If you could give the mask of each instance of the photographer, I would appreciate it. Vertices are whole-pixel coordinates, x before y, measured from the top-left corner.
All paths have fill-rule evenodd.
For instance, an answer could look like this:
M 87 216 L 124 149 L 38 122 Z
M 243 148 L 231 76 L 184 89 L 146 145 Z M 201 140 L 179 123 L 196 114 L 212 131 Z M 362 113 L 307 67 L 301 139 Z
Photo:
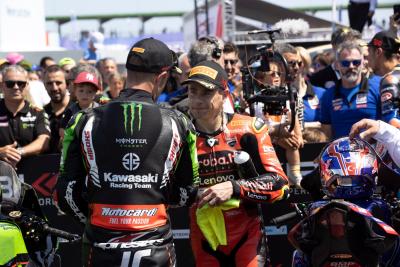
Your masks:
M 276 144 L 285 149 L 285 153 L 289 166 L 289 177 L 290 183 L 299 187 L 302 178 L 300 172 L 300 154 L 298 149 L 303 145 L 296 134 L 297 133 L 301 133 L 300 124 L 296 115 L 295 129 L 293 133 L 286 137 L 283 137 L 279 134 L 271 134 L 277 136 L 271 140 Z M 289 113 L 287 111 L 287 103 L 283 103 L 284 105 L 280 106 L 282 103 L 277 102 L 272 104 L 256 103 L 255 106 L 255 115 L 264 119 L 268 125 L 269 128 L 277 128 L 278 132 L 281 133 L 281 128 L 285 128 L 286 123 L 289 117 Z M 280 63 L 276 61 L 269 61 L 269 71 L 263 71 L 258 67 L 260 63 L 252 65 L 256 67 L 255 77 L 256 91 L 260 91 L 264 87 L 264 94 L 270 94 L 273 87 L 278 87 L 282 85 L 282 75 Z

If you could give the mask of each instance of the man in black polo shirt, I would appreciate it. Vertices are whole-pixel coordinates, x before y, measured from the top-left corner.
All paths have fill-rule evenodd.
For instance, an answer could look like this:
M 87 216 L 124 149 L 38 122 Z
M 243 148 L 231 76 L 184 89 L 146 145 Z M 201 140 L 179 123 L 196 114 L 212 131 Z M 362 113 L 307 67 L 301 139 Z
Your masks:
M 22 157 L 38 154 L 48 149 L 50 131 L 49 124 L 47 117 L 43 111 L 30 105 L 24 98 L 28 84 L 27 79 L 27 72 L 21 66 L 15 65 L 5 67 L 2 72 L 3 82 L 0 84 L 4 97 L 0 102 L 0 160 L 4 160 L 15 167 Z
M 44 110 L 47 114 L 50 122 L 51 136 L 50 140 L 49 153 L 60 153 L 60 140 L 59 129 L 61 124 L 61 120 L 65 110 L 71 104 L 70 97 L 67 90 L 66 75 L 62 68 L 57 65 L 52 65 L 47 68 L 44 74 L 44 84 L 47 91 L 51 99 L 50 103 L 44 106 Z

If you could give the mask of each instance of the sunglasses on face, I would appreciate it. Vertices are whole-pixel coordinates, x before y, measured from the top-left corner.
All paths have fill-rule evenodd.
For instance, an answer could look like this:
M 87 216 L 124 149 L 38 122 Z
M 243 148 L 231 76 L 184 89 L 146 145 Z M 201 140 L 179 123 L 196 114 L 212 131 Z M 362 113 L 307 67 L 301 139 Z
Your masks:
M 341 60 L 340 63 L 342 67 L 346 67 L 346 68 L 350 67 L 351 64 L 356 67 L 360 66 L 361 64 L 361 59 L 357 59 L 359 60 Z
M 233 59 L 231 60 L 224 60 L 226 66 L 229 62 L 231 65 L 235 65 L 238 61 L 237 59 Z
M 303 63 L 300 59 L 299 61 L 289 61 L 288 64 L 293 67 L 296 65 L 300 67 L 304 64 Z
M 7 80 L 9 81 L 4 81 L 5 84 L 7 88 L 12 89 L 16 86 L 17 84 L 18 88 L 22 89 L 26 87 L 27 83 L 27 81 L 19 81 Z

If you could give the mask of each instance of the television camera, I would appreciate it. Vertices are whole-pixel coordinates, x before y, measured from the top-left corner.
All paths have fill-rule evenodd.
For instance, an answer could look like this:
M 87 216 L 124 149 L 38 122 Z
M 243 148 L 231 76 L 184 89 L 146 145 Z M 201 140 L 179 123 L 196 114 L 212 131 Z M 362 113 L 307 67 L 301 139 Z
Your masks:
M 246 66 L 241 68 L 243 88 L 243 96 L 249 106 L 251 116 L 255 116 L 255 107 L 257 103 L 263 103 L 263 114 L 276 115 L 282 115 L 286 113 L 287 109 L 287 103 L 289 100 L 289 105 L 291 117 L 290 124 L 288 131 L 292 131 L 294 127 L 296 114 L 295 109 L 296 108 L 294 91 L 291 87 L 292 78 L 286 60 L 279 52 L 275 50 L 275 40 L 277 35 L 281 33 L 281 29 L 275 29 L 271 28 L 266 30 L 249 31 L 248 34 L 267 34 L 271 42 L 270 44 L 265 44 L 261 46 L 257 47 L 257 54 L 249 59 Z M 280 85 L 264 84 L 255 77 L 258 71 L 265 72 L 270 72 L 270 62 L 276 62 L 281 69 L 282 76 Z

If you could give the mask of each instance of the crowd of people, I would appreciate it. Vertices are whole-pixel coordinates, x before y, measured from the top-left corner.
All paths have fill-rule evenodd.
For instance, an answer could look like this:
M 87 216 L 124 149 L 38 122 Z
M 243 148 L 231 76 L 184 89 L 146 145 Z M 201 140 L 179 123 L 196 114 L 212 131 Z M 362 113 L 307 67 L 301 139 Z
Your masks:
M 282 55 L 288 66 L 288 76 L 280 62 L 271 60 L 266 71 L 260 58 L 248 63 L 236 45 L 211 36 L 204 37 L 194 42 L 187 53 L 171 51 L 163 42 L 150 38 L 141 40 L 132 46 L 127 57 L 125 73 L 119 73 L 115 59 L 88 56 L 78 63 L 71 58 L 63 58 L 57 62 L 50 57 L 44 57 L 36 70 L 21 54 L 11 53 L 0 61 L 2 98 L 0 102 L 0 159 L 16 167 L 22 158 L 43 153 L 63 153 L 56 192 L 59 208 L 85 226 L 83 241 L 83 265 L 88 266 L 127 266 L 132 259 L 142 266 L 174 266 L 175 258 L 168 208 L 175 206 L 190 206 L 191 243 L 197 266 L 259 266 L 268 263 L 267 248 L 257 202 L 271 203 L 288 197 L 289 186 L 301 187 L 300 150 L 307 142 L 325 142 L 343 136 L 359 134 L 363 128 L 362 138 L 372 137 L 396 143 L 397 139 L 388 137 L 400 124 L 399 104 L 400 42 L 395 28 L 377 33 L 369 42 L 364 42 L 359 32 L 349 28 L 338 28 L 332 35 L 332 51 L 323 52 L 311 57 L 307 50 L 281 41 L 271 48 Z M 291 116 L 286 105 L 278 112 L 262 102 L 249 107 L 243 88 L 241 66 L 246 67 L 252 75 L 255 94 L 261 94 L 272 88 L 290 85 L 295 91 L 296 113 L 293 132 L 286 130 Z M 254 165 L 256 175 L 242 174 L 235 162 L 239 150 L 247 152 Z M 276 155 L 274 146 L 283 147 L 289 168 L 284 171 Z M 389 149 L 396 163 L 398 159 L 394 146 Z M 256 116 L 250 116 L 250 109 L 254 109 Z M 385 129 L 384 122 L 393 126 Z M 89 48 L 96 49 L 96 41 Z

